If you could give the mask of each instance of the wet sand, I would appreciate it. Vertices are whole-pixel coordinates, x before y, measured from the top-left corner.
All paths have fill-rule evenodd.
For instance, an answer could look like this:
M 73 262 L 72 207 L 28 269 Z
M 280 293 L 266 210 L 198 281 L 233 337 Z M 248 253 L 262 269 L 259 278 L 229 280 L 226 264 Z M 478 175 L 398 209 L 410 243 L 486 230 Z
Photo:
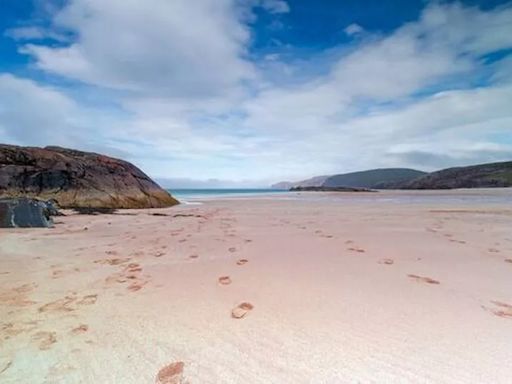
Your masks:
M 113 215 L 56 217 L 55 229 L 0 230 L 0 383 L 9 383 L 367 383 L 511 383 L 512 370 L 512 190 L 457 192 L 424 193 L 386 193 L 365 195 L 300 194 L 259 198 L 210 200 L 201 205 L 183 205 L 169 209 L 126 211 Z

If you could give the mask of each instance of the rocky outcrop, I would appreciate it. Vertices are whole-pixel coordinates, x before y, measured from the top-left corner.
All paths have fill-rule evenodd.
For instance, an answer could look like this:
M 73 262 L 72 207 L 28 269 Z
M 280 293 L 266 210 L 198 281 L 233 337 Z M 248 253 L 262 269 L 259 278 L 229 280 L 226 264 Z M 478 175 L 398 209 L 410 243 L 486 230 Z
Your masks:
M 465 188 L 482 188 L 505 187 L 512 187 L 512 161 L 504 162 L 492 163 L 462 167 L 458 167 L 445 169 L 428 174 L 409 182 L 398 185 L 400 189 L 442 189 Z
M 22 196 L 48 200 L 53 199 L 62 208 L 88 207 L 99 208 L 156 208 L 172 206 L 179 203 L 169 193 L 161 188 L 138 168 L 128 162 L 98 154 L 57 147 L 49 147 L 41 148 L 0 145 L 0 197 L 18 197 Z
M 0 199 L 0 228 L 10 228 L 45 227 L 49 227 L 53 225 L 51 217 L 56 212 L 51 203 L 47 203 L 32 199 L 25 198 L 13 199 Z

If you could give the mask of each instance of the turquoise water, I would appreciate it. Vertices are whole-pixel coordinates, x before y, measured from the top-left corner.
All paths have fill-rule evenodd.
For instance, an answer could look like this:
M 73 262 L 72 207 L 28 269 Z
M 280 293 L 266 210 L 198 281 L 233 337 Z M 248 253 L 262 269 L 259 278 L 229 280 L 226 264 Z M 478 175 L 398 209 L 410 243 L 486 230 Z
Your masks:
M 272 189 L 258 189 L 253 189 L 169 189 L 168 191 L 175 197 L 179 200 L 185 200 L 201 198 L 231 197 L 236 197 L 251 196 L 275 194 L 286 193 L 286 190 Z
M 333 201 L 340 204 L 363 203 L 375 203 L 381 205 L 389 204 L 406 205 L 410 204 L 441 205 L 483 205 L 506 204 L 512 207 L 512 188 L 496 188 L 494 189 L 468 189 L 464 190 L 412 191 L 382 191 L 374 193 L 329 193 L 307 192 L 290 192 L 286 190 L 270 189 L 169 189 L 170 193 L 183 203 L 199 204 L 203 200 L 222 198 L 267 197 L 278 196 L 287 200 L 300 200 L 306 203 L 320 203 L 328 201 Z

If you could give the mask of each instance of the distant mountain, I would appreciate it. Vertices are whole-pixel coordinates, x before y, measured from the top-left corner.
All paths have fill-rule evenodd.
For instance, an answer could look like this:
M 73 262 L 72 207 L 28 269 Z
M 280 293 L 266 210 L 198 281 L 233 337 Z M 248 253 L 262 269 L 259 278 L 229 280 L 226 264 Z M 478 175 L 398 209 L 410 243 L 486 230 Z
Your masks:
M 402 189 L 441 189 L 464 188 L 480 188 L 503 187 L 512 187 L 512 161 L 506 162 L 490 163 L 471 166 L 450 168 L 430 173 L 413 180 L 397 185 Z
M 426 172 L 405 168 L 383 168 L 381 169 L 376 169 L 330 176 L 324 181 L 323 186 L 328 187 L 352 187 L 378 189 L 386 189 L 393 188 L 404 183 L 406 183 L 428 174 Z
M 283 182 L 279 182 L 271 185 L 270 188 L 275 189 L 279 189 L 288 190 L 294 187 L 295 182 L 284 181 Z
M 296 182 L 289 182 L 287 181 L 281 182 L 271 185 L 271 188 L 278 189 L 290 189 L 296 187 L 311 187 L 322 186 L 326 179 L 331 176 L 325 175 L 323 176 L 318 176 L 308 179 Z

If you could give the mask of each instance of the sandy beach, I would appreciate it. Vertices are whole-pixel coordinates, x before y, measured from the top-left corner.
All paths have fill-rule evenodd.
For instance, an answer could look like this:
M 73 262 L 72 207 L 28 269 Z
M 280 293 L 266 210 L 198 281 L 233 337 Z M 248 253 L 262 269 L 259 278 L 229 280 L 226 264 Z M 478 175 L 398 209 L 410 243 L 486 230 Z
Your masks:
M 497 189 L 493 191 L 385 192 L 374 194 L 284 194 L 280 196 L 204 200 L 201 205 L 180 205 L 169 209 L 120 211 L 112 215 L 69 215 L 57 218 L 54 229 L 0 229 L 0 383 L 266 383 L 512 383 L 512 190 Z

